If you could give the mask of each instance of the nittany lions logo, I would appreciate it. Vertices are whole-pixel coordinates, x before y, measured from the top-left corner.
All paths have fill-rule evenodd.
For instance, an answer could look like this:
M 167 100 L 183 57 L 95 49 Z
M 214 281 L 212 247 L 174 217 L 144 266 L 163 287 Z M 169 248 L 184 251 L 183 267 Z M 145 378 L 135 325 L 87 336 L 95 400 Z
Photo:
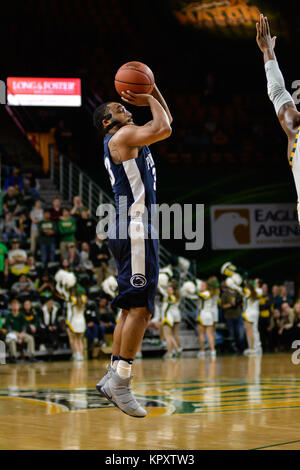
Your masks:
M 137 288 L 141 288 L 145 286 L 147 282 L 147 280 L 145 276 L 141 274 L 135 274 L 131 277 L 130 282 L 132 286 Z

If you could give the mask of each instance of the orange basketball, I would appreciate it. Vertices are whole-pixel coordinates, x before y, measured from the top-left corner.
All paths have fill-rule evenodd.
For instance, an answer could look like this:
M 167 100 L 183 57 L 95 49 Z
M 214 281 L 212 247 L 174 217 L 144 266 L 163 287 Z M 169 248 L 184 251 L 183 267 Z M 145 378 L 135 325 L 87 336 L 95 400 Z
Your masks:
M 133 62 L 129 62 L 121 66 L 117 72 L 115 76 L 115 81 L 114 81 L 116 90 L 120 96 L 122 91 L 130 90 L 131 91 L 138 94 L 143 93 L 151 94 L 154 84 L 154 76 L 150 68 L 146 65 L 140 62 L 135 61 Z

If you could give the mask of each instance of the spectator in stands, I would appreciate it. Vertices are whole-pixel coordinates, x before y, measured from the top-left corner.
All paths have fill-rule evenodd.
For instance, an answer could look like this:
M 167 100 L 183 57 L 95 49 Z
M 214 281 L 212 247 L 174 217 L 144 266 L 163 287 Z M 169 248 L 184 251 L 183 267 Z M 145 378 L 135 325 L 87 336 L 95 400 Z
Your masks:
M 11 239 L 11 249 L 8 253 L 8 263 L 10 271 L 12 278 L 14 278 L 23 274 L 27 274 L 29 270 L 27 262 L 27 256 L 26 251 L 20 248 L 20 241 L 17 239 Z
M 296 303 L 294 307 L 294 324 L 293 339 L 295 340 L 299 340 L 300 338 L 300 303 Z
M 23 198 L 24 201 L 26 197 L 27 199 L 28 197 L 28 203 L 31 202 L 31 208 L 32 206 L 36 200 L 40 199 L 40 195 L 37 189 L 36 184 L 35 178 L 33 177 L 32 173 L 27 173 L 24 179 L 24 188 L 22 192 Z
M 269 329 L 270 323 L 272 312 L 271 312 L 273 300 L 271 296 L 268 291 L 268 286 L 265 282 L 262 286 L 262 296 L 260 300 L 260 308 L 259 327 L 259 331 L 262 344 L 263 351 L 269 351 L 271 347 L 271 343 Z
M 64 258 L 68 248 L 69 244 L 75 242 L 75 235 L 77 228 L 75 220 L 70 216 L 70 211 L 66 208 L 62 208 L 62 215 L 58 222 L 58 228 L 60 236 L 60 250 L 61 258 Z
M 21 274 L 17 282 L 14 283 L 11 288 L 12 294 L 20 300 L 24 299 L 24 298 L 28 297 L 32 298 L 36 290 L 34 285 L 32 281 L 31 280 L 27 278 L 26 274 Z
M 113 333 L 116 324 L 114 315 L 110 307 L 109 301 L 108 301 L 107 297 L 101 297 L 99 301 L 98 311 L 99 323 L 99 338 L 102 343 L 105 343 L 105 334 L 109 333 Z
M 242 317 L 243 303 L 243 299 L 240 293 L 236 290 L 230 288 L 225 285 L 222 290 L 221 301 L 221 306 L 223 310 L 223 314 L 229 331 L 229 335 L 231 339 L 231 348 L 232 352 L 242 352 L 245 348 L 245 334 L 244 323 Z
M 283 302 L 281 307 L 282 307 L 280 326 L 278 333 L 279 337 L 280 347 L 283 350 L 290 350 L 292 342 L 292 338 L 294 322 L 294 315 L 293 311 L 288 302 Z
M 52 207 L 50 211 L 50 217 L 53 221 L 58 222 L 58 221 L 62 215 L 61 201 L 59 197 L 55 197 L 52 202 Z
M 55 247 L 56 223 L 50 217 L 50 210 L 45 210 L 43 214 L 43 220 L 38 223 L 39 231 L 39 243 L 41 251 L 41 256 L 43 268 L 46 269 L 48 262 L 53 262 L 55 259 Z
M 40 269 L 37 267 L 35 257 L 30 253 L 29 252 L 27 262 L 29 270 L 27 274 L 29 279 L 34 283 L 36 282 L 40 275 Z
M 83 204 L 79 196 L 74 196 L 73 199 L 73 206 L 70 212 L 70 213 L 76 220 L 79 218 L 81 211 L 83 207 Z
M 91 246 L 91 260 L 94 266 L 96 277 L 97 275 L 97 283 L 100 287 L 104 279 L 108 277 L 110 274 L 108 263 L 110 258 L 109 250 L 106 242 L 98 235 L 96 241 Z
M 1 316 L 5 316 L 9 313 L 8 306 L 9 299 L 7 294 L 5 294 L 3 290 L 0 287 L 0 318 Z
M 6 245 L 2 242 L 1 237 L 0 240 L 0 286 L 4 286 L 6 283 L 8 279 L 8 250 Z
M 96 237 L 96 225 L 93 219 L 90 217 L 88 208 L 83 206 L 81 211 L 80 216 L 77 221 L 77 225 L 76 240 L 80 243 L 84 242 L 91 243 Z
M 26 329 L 25 318 L 20 312 L 20 302 L 16 299 L 11 300 L 11 313 L 9 313 L 5 319 L 4 326 L 8 333 L 6 337 L 6 343 L 8 343 L 11 362 L 17 362 L 17 344 L 21 345 L 26 342 L 28 350 L 29 361 L 34 361 L 35 349 L 34 337 L 31 335 L 26 333 L 25 330 Z
M 280 328 L 281 328 L 281 316 L 280 311 L 278 308 L 274 308 L 270 323 L 270 327 L 269 325 L 268 330 L 270 332 L 271 342 L 271 347 L 276 353 L 279 349 L 279 337 L 278 333 Z
M 27 299 L 26 299 L 23 304 L 22 314 L 24 315 L 25 321 L 25 332 L 34 337 L 35 343 L 35 345 L 38 349 L 40 342 L 41 344 L 40 337 L 40 333 L 39 320 L 38 311 L 33 307 L 32 306 L 31 300 Z
M 25 179 L 24 186 L 24 187 L 21 193 L 23 204 L 23 205 L 27 212 L 31 212 L 30 211 L 34 205 L 36 199 L 37 201 L 38 197 L 35 197 L 35 192 L 33 196 L 32 190 L 33 191 L 30 186 L 30 182 L 26 180 Z
M 65 258 L 68 262 L 68 266 L 70 270 L 75 271 L 79 271 L 80 269 L 81 260 L 80 255 L 76 247 L 75 243 L 72 242 L 68 244 L 68 250 L 65 256 Z
M 20 174 L 20 170 L 16 168 L 15 168 L 12 173 L 12 175 L 8 175 L 5 180 L 4 185 L 4 190 L 6 190 L 10 187 L 13 187 L 16 191 L 17 193 L 21 191 L 23 188 L 23 180 L 21 175 Z
M 32 172 L 31 173 L 30 171 L 25 174 L 24 182 L 29 182 L 31 189 L 35 190 L 37 194 L 40 186 Z M 40 198 L 39 195 L 38 198 Z
M 21 203 L 22 201 L 20 195 L 17 194 L 16 190 L 13 186 L 9 186 L 3 198 L 3 207 L 5 212 L 10 212 L 14 215 L 18 215 L 17 214 L 21 207 Z
M 44 271 L 41 276 L 37 281 L 35 286 L 37 290 L 37 292 L 42 299 L 48 298 L 52 298 L 55 292 L 55 286 L 48 272 Z
M 297 293 L 295 297 L 294 305 L 298 303 L 300 303 L 300 288 L 299 288 Z
M 6 212 L 4 220 L 2 218 L 1 229 L 1 233 L 4 241 L 7 243 L 9 242 L 11 238 L 17 238 L 18 236 L 18 230 L 15 217 L 14 216 L 12 212 Z
M 25 241 L 30 238 L 31 222 L 29 218 L 26 213 L 22 212 L 19 216 L 17 222 L 17 233 L 20 240 L 24 242 Z
M 282 303 L 288 303 L 290 306 L 292 302 L 292 300 L 291 296 L 287 294 L 287 289 L 285 285 L 281 285 L 280 288 L 280 305 L 282 309 Z
M 54 301 L 53 297 L 49 297 L 44 304 L 40 312 L 41 343 L 54 348 L 58 347 L 59 339 L 59 333 L 63 330 L 62 325 L 62 313 L 60 308 Z
M 97 346 L 100 344 L 99 337 L 100 333 L 99 326 L 99 314 L 97 309 L 95 305 L 91 306 L 87 306 L 87 307 L 85 311 L 85 318 L 87 327 L 86 330 L 86 334 L 88 342 L 88 355 L 90 359 L 92 357 L 92 353 L 93 347 Z
M 280 286 L 279 286 L 276 284 L 272 286 L 272 290 L 273 306 L 274 309 L 279 309 L 280 311 L 281 305 L 280 290 Z
M 36 249 L 37 241 L 39 236 L 39 232 L 38 223 L 42 221 L 43 219 L 43 213 L 42 202 L 41 200 L 37 200 L 33 208 L 30 213 L 31 222 L 30 243 L 30 250 L 34 255 L 36 251 Z
M 92 277 L 94 268 L 93 264 L 90 258 L 90 247 L 88 243 L 87 242 L 83 242 L 81 246 L 80 259 L 80 267 L 83 271 L 87 271 L 90 275 L 90 277 Z

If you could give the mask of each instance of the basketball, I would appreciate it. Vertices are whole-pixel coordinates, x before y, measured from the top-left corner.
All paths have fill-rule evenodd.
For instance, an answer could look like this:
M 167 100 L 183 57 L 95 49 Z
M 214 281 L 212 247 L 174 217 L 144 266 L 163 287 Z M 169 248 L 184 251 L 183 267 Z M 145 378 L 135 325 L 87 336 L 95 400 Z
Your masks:
M 151 94 L 154 84 L 154 77 L 153 73 L 150 68 L 146 65 L 140 62 L 129 62 L 121 66 L 117 72 L 115 76 L 115 88 L 119 95 L 121 95 L 122 91 L 130 90 L 131 91 L 138 94 L 143 93 Z

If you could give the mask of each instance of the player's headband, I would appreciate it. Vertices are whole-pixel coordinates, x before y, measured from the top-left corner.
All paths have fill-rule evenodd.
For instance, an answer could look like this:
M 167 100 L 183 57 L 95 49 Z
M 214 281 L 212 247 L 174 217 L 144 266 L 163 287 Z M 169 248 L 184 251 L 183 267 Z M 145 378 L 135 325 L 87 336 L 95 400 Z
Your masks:
M 116 120 L 114 120 L 111 124 L 104 128 L 105 132 L 109 131 L 111 129 L 116 125 L 120 123 L 120 121 Z M 112 115 L 111 113 L 106 115 L 105 115 L 102 120 L 103 121 L 105 119 L 111 119 Z

